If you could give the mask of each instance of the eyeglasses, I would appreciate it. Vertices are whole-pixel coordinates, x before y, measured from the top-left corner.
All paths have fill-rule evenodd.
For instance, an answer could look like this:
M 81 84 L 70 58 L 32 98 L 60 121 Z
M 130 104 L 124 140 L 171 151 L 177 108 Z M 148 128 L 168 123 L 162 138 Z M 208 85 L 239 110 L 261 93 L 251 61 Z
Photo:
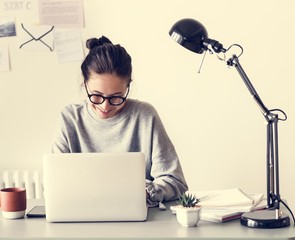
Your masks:
M 91 103 L 96 104 L 102 104 L 106 99 L 108 100 L 110 105 L 117 106 L 118 106 L 124 103 L 126 100 L 129 93 L 129 87 L 127 88 L 127 92 L 125 96 L 126 97 L 118 96 L 114 96 L 106 97 L 102 95 L 98 94 L 89 94 L 88 89 L 87 91 L 87 87 L 85 84 L 85 88 L 89 99 Z

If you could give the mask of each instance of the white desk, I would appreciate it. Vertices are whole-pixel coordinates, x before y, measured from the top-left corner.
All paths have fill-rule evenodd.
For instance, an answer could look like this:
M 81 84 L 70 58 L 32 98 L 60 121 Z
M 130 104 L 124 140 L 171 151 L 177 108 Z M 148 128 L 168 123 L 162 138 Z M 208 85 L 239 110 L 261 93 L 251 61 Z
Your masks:
M 155 208 L 149 210 L 148 218 L 146 222 L 111 222 L 83 223 L 48 223 L 45 218 L 27 218 L 15 220 L 10 220 L 4 219 L 0 215 L 0 239 L 40 239 L 42 238 L 53 239 L 120 239 L 124 238 L 131 239 L 138 239 L 142 238 L 146 239 L 177 239 L 181 238 L 192 239 L 270 239 L 295 239 L 295 228 L 292 224 L 290 227 L 278 229 L 258 229 L 248 228 L 240 225 L 239 220 L 235 220 L 227 223 L 213 223 L 204 221 L 200 221 L 198 226 L 189 228 L 183 227 L 177 222 L 175 215 L 172 215 L 171 210 L 161 211 Z M 28 201 L 28 210 L 37 205 L 42 205 L 42 202 L 34 200 Z

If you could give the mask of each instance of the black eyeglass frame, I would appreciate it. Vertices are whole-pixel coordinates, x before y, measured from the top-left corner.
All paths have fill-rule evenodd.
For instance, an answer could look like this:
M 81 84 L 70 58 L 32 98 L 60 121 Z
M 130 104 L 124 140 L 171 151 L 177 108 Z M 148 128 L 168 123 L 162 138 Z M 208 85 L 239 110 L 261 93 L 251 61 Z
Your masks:
M 127 88 L 127 92 L 125 96 L 126 97 L 118 96 L 111 96 L 107 97 L 100 94 L 90 94 L 88 91 L 86 84 L 85 85 L 86 92 L 91 103 L 98 105 L 99 105 L 105 102 L 106 98 L 108 100 L 109 104 L 115 106 L 119 106 L 123 104 L 127 99 L 129 93 L 130 87 L 129 85 Z M 94 96 L 102 98 L 102 101 L 100 103 L 92 101 L 91 98 Z M 121 99 L 122 102 L 118 103 L 114 103 L 113 104 L 112 99 Z

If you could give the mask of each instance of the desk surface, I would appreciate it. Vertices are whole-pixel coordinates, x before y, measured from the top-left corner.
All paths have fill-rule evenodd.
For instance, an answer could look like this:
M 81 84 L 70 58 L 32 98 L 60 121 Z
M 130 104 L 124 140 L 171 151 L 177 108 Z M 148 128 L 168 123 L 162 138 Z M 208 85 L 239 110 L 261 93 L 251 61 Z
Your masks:
M 171 210 L 161 211 L 157 208 L 149 209 L 148 218 L 146 222 L 107 222 L 85 223 L 48 223 L 45 218 L 26 218 L 14 220 L 3 219 L 0 215 L 0 239 L 39 239 L 43 238 L 52 239 L 102 239 L 106 238 L 111 239 L 138 239 L 142 238 L 146 239 L 176 239 L 180 238 L 193 239 L 295 239 L 295 228 L 292 224 L 290 227 L 277 229 L 258 229 L 248 228 L 240 225 L 239 220 L 235 220 L 227 223 L 216 223 L 200 221 L 197 227 L 182 227 L 177 221 L 176 217 L 172 214 Z M 34 206 L 44 204 L 39 200 L 28 200 L 28 210 Z

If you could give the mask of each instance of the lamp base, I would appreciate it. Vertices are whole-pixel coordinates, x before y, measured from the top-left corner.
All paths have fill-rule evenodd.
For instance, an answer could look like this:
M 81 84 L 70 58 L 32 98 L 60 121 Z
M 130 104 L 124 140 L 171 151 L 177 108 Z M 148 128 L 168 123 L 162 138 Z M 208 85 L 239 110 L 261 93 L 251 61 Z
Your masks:
M 280 210 L 276 209 L 272 210 L 262 210 L 251 212 L 243 213 L 240 219 L 241 224 L 248 227 L 257 228 L 279 228 L 286 227 L 290 225 L 290 220 L 288 215 L 284 213 L 280 212 L 282 213 L 278 217 Z

